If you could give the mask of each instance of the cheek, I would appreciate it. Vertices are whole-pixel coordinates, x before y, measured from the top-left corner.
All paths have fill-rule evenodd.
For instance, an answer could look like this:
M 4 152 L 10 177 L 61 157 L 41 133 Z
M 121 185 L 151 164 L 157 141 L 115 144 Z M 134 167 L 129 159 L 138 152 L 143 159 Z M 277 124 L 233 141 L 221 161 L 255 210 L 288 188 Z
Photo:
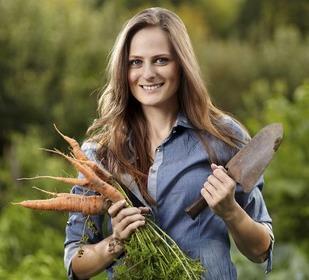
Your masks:
M 128 75 L 128 82 L 130 86 L 133 86 L 136 82 L 137 84 L 138 79 L 138 75 L 137 71 L 133 70 L 129 70 Z
M 179 67 L 177 65 L 173 64 L 171 64 L 170 67 L 165 68 L 161 75 L 167 79 L 172 83 L 175 84 L 175 83 L 177 84 L 179 83 L 180 75 Z
M 179 84 L 180 78 L 179 72 L 178 69 L 174 68 L 170 70 L 172 70 L 173 71 L 169 71 L 169 72 L 165 74 L 165 77 L 169 80 L 170 84 L 172 87 L 177 89 Z

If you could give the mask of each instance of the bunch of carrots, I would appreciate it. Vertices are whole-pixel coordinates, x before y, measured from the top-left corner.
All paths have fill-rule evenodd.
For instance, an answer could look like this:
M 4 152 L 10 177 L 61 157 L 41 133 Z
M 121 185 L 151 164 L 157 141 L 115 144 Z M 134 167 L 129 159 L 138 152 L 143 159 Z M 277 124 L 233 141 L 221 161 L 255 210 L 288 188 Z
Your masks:
M 115 268 L 115 279 L 200 279 L 204 269 L 199 261 L 191 259 L 184 254 L 175 242 L 161 229 L 154 223 L 150 217 L 146 217 L 146 223 L 144 227 L 136 230 L 135 232 L 125 244 L 125 256 L 120 260 L 116 260 L 117 264 Z M 46 178 L 56 180 L 67 184 L 82 186 L 94 191 L 98 195 L 89 195 L 65 193 L 57 193 L 49 192 L 38 189 L 54 197 L 49 199 L 37 200 L 28 200 L 16 203 L 12 203 L 28 208 L 40 210 L 80 212 L 86 216 L 90 215 L 103 214 L 114 203 L 120 200 L 126 199 L 128 205 L 132 207 L 132 203 L 128 198 L 121 186 L 108 171 L 94 161 L 89 160 L 82 150 L 76 140 L 61 133 L 55 125 L 56 130 L 70 146 L 72 151 L 69 156 L 57 150 L 46 150 L 60 155 L 70 162 L 77 170 L 85 176 L 82 178 L 73 178 L 50 176 L 38 176 L 30 178 L 20 178 L 23 179 L 37 179 Z

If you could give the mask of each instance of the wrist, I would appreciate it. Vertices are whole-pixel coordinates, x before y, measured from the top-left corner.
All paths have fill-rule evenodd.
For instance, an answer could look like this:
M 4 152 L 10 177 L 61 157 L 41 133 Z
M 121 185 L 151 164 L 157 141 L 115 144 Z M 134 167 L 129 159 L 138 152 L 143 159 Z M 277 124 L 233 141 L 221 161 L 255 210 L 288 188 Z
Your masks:
M 112 235 L 110 235 L 110 236 L 104 239 L 100 242 L 96 244 L 94 244 L 96 253 L 99 257 L 100 259 L 109 260 L 111 261 L 118 257 L 123 253 L 124 247 L 123 243 Z
M 117 255 L 123 252 L 124 248 L 124 242 L 118 238 L 112 235 L 108 241 L 107 250 L 110 254 L 115 254 Z
M 240 206 L 235 200 L 233 204 L 233 205 L 226 213 L 222 218 L 225 222 L 227 224 L 233 224 L 241 221 L 243 219 L 241 218 L 243 215 L 243 210 Z

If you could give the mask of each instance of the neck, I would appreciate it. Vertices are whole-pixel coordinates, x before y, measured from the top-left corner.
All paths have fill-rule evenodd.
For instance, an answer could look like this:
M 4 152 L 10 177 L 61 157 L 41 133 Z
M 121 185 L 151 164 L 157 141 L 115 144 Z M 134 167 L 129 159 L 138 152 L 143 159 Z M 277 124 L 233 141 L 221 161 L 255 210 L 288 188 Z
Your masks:
M 167 138 L 171 131 L 171 130 L 175 123 L 177 116 L 178 112 L 178 108 L 177 107 L 173 109 L 175 110 L 164 111 L 156 108 L 147 108 L 147 110 L 143 110 L 146 120 L 148 129 L 148 133 L 151 146 L 152 154 L 156 148 L 163 142 L 163 140 Z
M 176 120 L 178 112 L 178 108 L 172 109 L 168 111 L 154 108 L 149 108 L 146 110 L 144 110 L 144 114 L 147 122 L 148 129 L 150 133 L 160 134 L 164 131 L 168 131 L 169 132 L 173 126 Z

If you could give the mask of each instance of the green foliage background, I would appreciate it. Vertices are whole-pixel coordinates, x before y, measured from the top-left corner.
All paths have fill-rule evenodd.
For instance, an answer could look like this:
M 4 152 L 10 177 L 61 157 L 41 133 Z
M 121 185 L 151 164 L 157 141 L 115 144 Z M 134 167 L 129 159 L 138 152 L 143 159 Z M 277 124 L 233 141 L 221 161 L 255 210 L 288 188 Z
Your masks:
M 153 6 L 162 6 L 173 10 L 184 20 L 193 42 L 210 93 L 219 107 L 230 112 L 244 123 L 253 135 L 265 124 L 278 121 L 284 123 L 285 137 L 277 155 L 265 174 L 264 196 L 273 219 L 276 238 L 273 271 L 267 278 L 272 279 L 308 279 L 309 239 L 309 207 L 308 203 L 309 161 L 308 141 L 309 137 L 309 22 L 307 18 L 309 10 L 309 2 L 305 0 L 290 1 L 286 0 L 233 0 L 156 1 L 122 0 L 113 1 L 101 0 L 26 0 L 0 0 L 0 208 L 0 279 L 66 279 L 63 264 L 63 245 L 66 214 L 34 212 L 10 205 L 12 201 L 42 197 L 32 186 L 36 185 L 52 191 L 69 191 L 70 187 L 47 181 L 17 181 L 16 178 L 47 174 L 75 176 L 75 172 L 62 160 L 39 149 L 40 147 L 66 149 L 65 145 L 54 131 L 52 124 L 56 123 L 61 130 L 82 142 L 87 128 L 96 115 L 97 92 L 104 84 L 107 58 L 117 34 L 125 20 L 143 8 Z M 233 258 L 238 267 L 239 279 L 264 279 L 263 266 L 252 264 L 233 248 Z M 104 279 L 104 275 L 96 278 Z

